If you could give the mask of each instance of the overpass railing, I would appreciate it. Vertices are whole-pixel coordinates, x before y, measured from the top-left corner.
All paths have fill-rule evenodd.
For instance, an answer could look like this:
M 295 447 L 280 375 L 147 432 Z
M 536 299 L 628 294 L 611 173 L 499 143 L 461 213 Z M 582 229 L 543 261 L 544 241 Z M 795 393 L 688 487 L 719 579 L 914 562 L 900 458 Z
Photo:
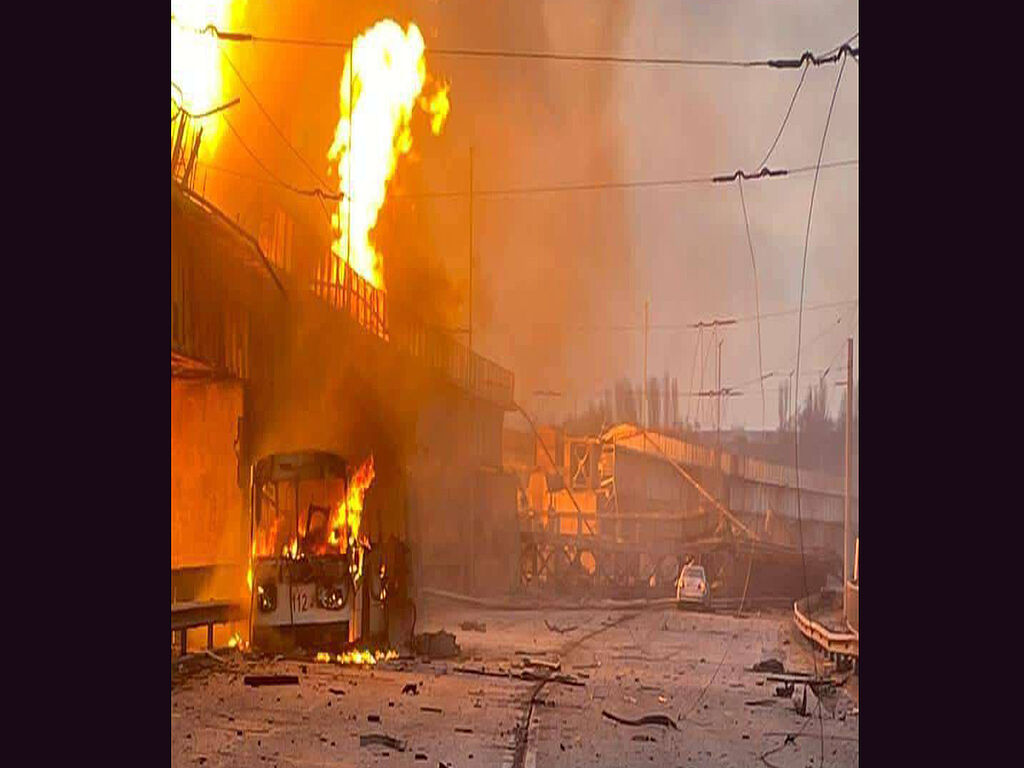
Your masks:
M 343 312 L 365 329 L 382 340 L 393 344 L 395 348 L 473 395 L 490 401 L 506 409 L 513 407 L 514 376 L 512 372 L 473 352 L 442 330 L 403 318 L 399 315 L 389 316 L 386 291 L 375 287 L 329 251 L 318 264 L 313 289 L 315 294 L 335 309 Z

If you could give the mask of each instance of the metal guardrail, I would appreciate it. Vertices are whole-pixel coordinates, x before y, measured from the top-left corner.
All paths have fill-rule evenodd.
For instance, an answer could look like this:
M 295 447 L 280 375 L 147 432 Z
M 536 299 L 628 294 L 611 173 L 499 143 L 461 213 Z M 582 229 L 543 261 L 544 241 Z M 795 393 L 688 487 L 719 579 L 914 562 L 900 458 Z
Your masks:
M 386 291 L 376 288 L 353 269 L 346 268 L 346 264 L 329 252 L 318 264 L 316 276 L 313 285 L 313 292 L 335 309 L 346 313 L 361 326 L 371 333 L 386 341 L 389 339 Z
M 859 659 L 859 632 L 838 632 L 831 630 L 809 617 L 810 609 L 810 598 L 804 598 L 794 602 L 793 607 L 795 622 L 803 635 L 823 649 L 827 653 L 851 657 Z
M 187 653 L 187 632 L 189 628 L 207 626 L 207 648 L 213 649 L 213 628 L 215 624 L 222 624 L 240 620 L 247 615 L 245 606 L 237 602 L 212 600 L 171 603 L 171 632 L 178 632 L 180 653 L 183 655 Z

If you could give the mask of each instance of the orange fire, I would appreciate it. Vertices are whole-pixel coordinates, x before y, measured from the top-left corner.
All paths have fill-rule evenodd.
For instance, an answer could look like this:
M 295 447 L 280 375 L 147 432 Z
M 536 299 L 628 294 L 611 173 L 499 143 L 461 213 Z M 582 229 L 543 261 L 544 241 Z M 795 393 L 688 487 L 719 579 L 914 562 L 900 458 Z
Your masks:
M 193 113 L 201 113 L 221 105 L 230 99 L 223 76 L 217 38 L 201 31 L 211 24 L 222 30 L 232 29 L 241 19 L 246 3 L 242 0 L 172 0 L 171 47 L 171 100 Z M 203 136 L 199 157 L 204 161 L 212 157 L 223 129 L 217 116 L 202 120 Z M 175 139 L 172 125 L 172 144 Z
M 365 495 L 375 477 L 374 459 L 372 453 L 356 470 L 349 481 L 346 497 L 337 504 L 329 524 L 327 541 L 316 548 L 314 554 L 326 554 L 332 550 L 342 554 L 352 549 L 354 559 L 351 566 L 351 573 L 357 582 L 362 576 L 363 551 L 370 549 L 369 540 L 360 530 Z M 266 526 L 260 526 L 256 531 L 252 542 L 246 577 L 249 592 L 253 590 L 254 574 L 254 562 L 257 557 L 267 557 L 275 554 L 277 537 L 282 517 L 276 517 Z M 298 556 L 299 543 L 294 534 L 280 550 L 280 557 L 295 560 Z
M 423 37 L 414 22 L 404 31 L 394 20 L 384 19 L 355 39 L 346 59 L 340 83 L 340 115 L 327 158 L 335 164 L 343 197 L 331 219 L 335 236 L 331 251 L 376 288 L 383 288 L 383 262 L 370 237 L 400 156 L 412 148 L 411 116 L 417 103 L 430 117 L 433 134 L 439 134 L 450 108 L 447 84 L 439 84 L 431 97 L 419 97 L 427 79 Z
M 398 658 L 398 654 L 394 649 L 389 649 L 385 652 L 380 651 L 358 650 L 347 651 L 333 656 L 327 652 L 318 652 L 315 658 L 317 662 L 328 663 L 332 662 L 345 665 L 374 665 L 381 661 L 387 661 Z
M 328 543 L 344 552 L 348 546 L 354 546 L 359 540 L 362 513 L 365 494 L 375 477 L 374 459 L 372 453 L 360 466 L 353 475 L 348 486 L 347 497 L 338 504 L 331 522 Z M 347 531 L 347 536 L 342 535 Z
M 247 582 L 249 590 L 252 591 L 254 559 L 258 556 L 267 556 L 273 552 L 281 518 L 275 517 L 267 528 L 258 528 L 253 538 L 247 573 Z

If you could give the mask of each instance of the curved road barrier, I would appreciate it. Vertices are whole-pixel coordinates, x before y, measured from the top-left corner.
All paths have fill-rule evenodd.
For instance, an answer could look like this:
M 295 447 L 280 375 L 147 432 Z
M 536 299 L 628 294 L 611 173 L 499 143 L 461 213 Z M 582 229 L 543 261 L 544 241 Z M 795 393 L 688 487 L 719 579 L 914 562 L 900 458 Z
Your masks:
M 826 653 L 849 657 L 859 660 L 859 632 L 832 630 L 810 617 L 812 600 L 808 597 L 794 602 L 793 608 L 795 621 L 802 634 L 823 649 Z

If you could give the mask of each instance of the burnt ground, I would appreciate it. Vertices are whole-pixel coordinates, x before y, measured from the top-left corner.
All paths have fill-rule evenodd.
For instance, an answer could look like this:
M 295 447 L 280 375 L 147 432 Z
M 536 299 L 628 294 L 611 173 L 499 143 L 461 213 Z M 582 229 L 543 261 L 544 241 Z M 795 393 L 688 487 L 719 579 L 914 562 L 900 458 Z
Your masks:
M 764 612 L 742 618 L 661 608 L 646 610 L 483 610 L 434 600 L 421 606 L 417 632 L 444 628 L 455 633 L 462 652 L 455 660 L 398 659 L 368 669 L 288 659 L 257 659 L 222 650 L 223 663 L 202 655 L 172 667 L 171 714 L 171 758 L 174 766 L 512 766 L 655 766 L 722 765 L 818 766 L 824 732 L 824 765 L 851 766 L 859 763 L 856 677 L 840 690 L 834 715 L 803 717 L 795 712 L 791 700 L 773 696 L 774 684 L 745 669 L 768 656 L 782 660 L 787 670 L 813 671 L 815 659 L 785 611 Z M 581 686 L 469 674 L 455 667 L 520 672 L 526 657 L 560 663 L 560 672 Z M 242 682 L 247 674 L 296 674 L 299 685 L 252 688 Z M 678 725 L 622 725 L 602 715 L 603 710 L 628 720 L 663 713 Z M 361 743 L 361 736 L 384 734 L 405 743 Z M 485 632 L 460 630 L 463 621 L 483 622 Z M 577 628 L 564 634 L 550 630 L 544 620 L 553 626 Z M 401 692 L 408 683 L 416 684 L 417 694 Z

